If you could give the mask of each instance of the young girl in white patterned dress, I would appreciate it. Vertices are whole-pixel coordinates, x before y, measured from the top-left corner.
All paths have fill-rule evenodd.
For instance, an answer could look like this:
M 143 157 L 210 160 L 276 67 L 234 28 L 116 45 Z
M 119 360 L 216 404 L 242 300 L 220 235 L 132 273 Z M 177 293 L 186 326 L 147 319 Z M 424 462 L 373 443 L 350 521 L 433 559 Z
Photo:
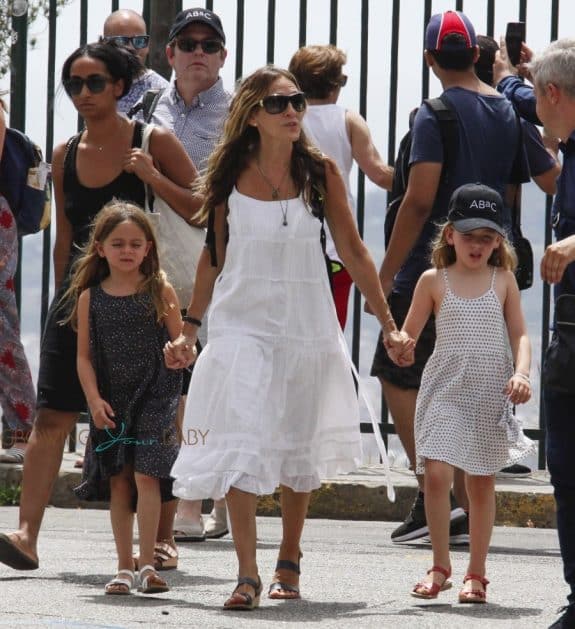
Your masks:
M 531 349 L 513 270 L 516 265 L 516 256 L 503 230 L 501 196 L 483 184 L 468 184 L 457 189 L 451 198 L 447 223 L 442 228 L 432 251 L 433 268 L 424 273 L 418 283 L 402 330 L 416 340 L 430 314 L 435 312 L 437 337 L 434 351 L 425 368 L 417 401 L 415 424 L 417 474 L 425 473 L 425 508 L 433 550 L 433 566 L 411 592 L 413 597 L 431 599 L 452 586 L 449 550 L 449 493 L 455 467 L 464 469 L 470 506 L 470 558 L 459 603 L 486 603 L 485 563 L 495 516 L 494 472 L 526 455 L 534 446 L 523 434 L 520 423 L 513 414 L 513 404 L 528 402 L 531 395 L 530 372 Z M 405 354 L 397 364 L 409 364 L 411 357 Z

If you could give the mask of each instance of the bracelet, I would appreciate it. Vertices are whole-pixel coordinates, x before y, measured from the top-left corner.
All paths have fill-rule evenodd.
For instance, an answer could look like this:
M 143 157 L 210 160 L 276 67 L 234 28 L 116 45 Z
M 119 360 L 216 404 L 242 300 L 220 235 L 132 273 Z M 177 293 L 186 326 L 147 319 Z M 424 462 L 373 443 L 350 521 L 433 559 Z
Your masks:
M 530 378 L 526 374 L 519 372 L 515 372 L 514 375 L 515 376 L 522 378 L 524 380 L 529 384 L 531 384 L 530 382 Z
M 181 318 L 184 323 L 188 323 L 194 325 L 195 325 L 199 328 L 202 324 L 202 321 L 199 319 L 191 316 L 185 315 Z

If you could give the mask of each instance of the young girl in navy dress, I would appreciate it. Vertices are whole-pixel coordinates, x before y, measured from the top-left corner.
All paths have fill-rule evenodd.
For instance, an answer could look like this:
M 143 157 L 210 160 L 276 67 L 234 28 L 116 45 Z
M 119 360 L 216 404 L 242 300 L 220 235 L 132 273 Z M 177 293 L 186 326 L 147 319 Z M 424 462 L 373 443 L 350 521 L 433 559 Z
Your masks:
M 139 591 L 145 593 L 162 592 L 170 589 L 154 568 L 154 548 L 162 501 L 172 498 L 170 472 L 178 451 L 175 420 L 181 385 L 181 371 L 165 367 L 162 350 L 167 341 L 178 337 L 183 327 L 176 294 L 159 265 L 156 239 L 149 219 L 141 209 L 127 202 L 111 201 L 97 216 L 88 245 L 77 263 L 67 298 L 74 301 L 69 321 L 77 325 L 78 335 L 77 367 L 80 381 L 88 403 L 90 415 L 90 449 L 86 456 L 82 483 L 75 491 L 85 500 L 101 500 L 110 495 L 110 513 L 118 557 L 118 574 L 105 587 L 106 594 L 129 594 L 135 583 L 132 543 L 134 502 L 136 503 L 139 537 Z
M 419 280 L 402 330 L 416 340 L 431 313 L 435 313 L 437 337 L 434 352 L 426 364 L 417 401 L 415 424 L 417 474 L 425 473 L 425 508 L 433 549 L 433 565 L 425 579 L 413 587 L 412 596 L 427 599 L 436 598 L 439 592 L 450 588 L 449 523 L 450 504 L 449 493 L 455 467 L 464 470 L 470 505 L 470 558 L 459 599 L 461 603 L 486 603 L 485 564 L 495 516 L 494 472 L 525 456 L 534 446 L 523 434 L 520 423 L 513 414 L 513 405 L 527 402 L 531 396 L 530 371 L 531 349 L 514 273 L 516 257 L 503 228 L 501 196 L 485 185 L 470 184 L 458 188 L 451 197 L 448 219 L 434 245 L 432 255 L 433 269 L 426 271 Z M 397 364 L 408 364 L 413 357 L 405 353 Z

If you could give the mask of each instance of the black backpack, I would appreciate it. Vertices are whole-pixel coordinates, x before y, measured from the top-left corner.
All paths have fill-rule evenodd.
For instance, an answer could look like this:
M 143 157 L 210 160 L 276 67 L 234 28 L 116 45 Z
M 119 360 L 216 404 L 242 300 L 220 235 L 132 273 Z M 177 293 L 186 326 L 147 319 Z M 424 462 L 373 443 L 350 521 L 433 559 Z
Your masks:
M 409 129 L 400 142 L 394 166 L 394 173 L 384 225 L 385 246 L 388 246 L 399 207 L 405 194 L 407 187 L 410 167 L 409 162 L 412 140 L 412 132 L 413 122 L 418 109 L 416 108 L 410 113 L 409 124 Z M 442 182 L 447 182 L 449 178 L 449 172 L 451 163 L 457 153 L 458 135 L 458 126 L 456 113 L 445 98 L 425 99 L 421 105 L 428 107 L 435 115 L 439 125 L 444 154 L 444 158 L 441 176 Z

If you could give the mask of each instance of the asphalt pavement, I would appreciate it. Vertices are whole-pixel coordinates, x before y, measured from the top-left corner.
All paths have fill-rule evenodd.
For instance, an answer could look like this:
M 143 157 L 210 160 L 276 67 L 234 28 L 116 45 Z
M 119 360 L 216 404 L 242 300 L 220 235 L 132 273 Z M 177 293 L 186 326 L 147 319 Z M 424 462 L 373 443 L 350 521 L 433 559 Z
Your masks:
M 396 522 L 308 519 L 304 533 L 300 601 L 271 601 L 262 596 L 261 608 L 252 612 L 226 612 L 220 607 L 232 590 L 237 569 L 231 537 L 194 544 L 181 544 L 179 569 L 163 573 L 172 589 L 163 595 L 104 596 L 104 585 L 116 570 L 115 550 L 107 511 L 49 507 L 46 513 L 39 546 L 40 569 L 30 572 L 18 572 L 3 566 L 0 572 L 0 627 L 119 628 L 145 627 L 260 628 L 305 626 L 327 628 L 439 628 L 444 629 L 503 628 L 524 629 L 548 627 L 556 618 L 556 609 L 564 603 L 566 594 L 555 529 L 496 527 L 488 560 L 488 605 L 458 605 L 457 594 L 466 569 L 467 549 L 453 550 L 452 559 L 454 588 L 440 594 L 436 601 L 423 602 L 409 596 L 409 591 L 431 565 L 431 552 L 428 544 L 395 545 L 389 539 Z M 258 522 L 258 555 L 263 584 L 269 583 L 277 555 L 282 522 L 276 517 L 259 517 Z M 17 520 L 17 507 L 0 507 L 0 532 L 13 529 Z

